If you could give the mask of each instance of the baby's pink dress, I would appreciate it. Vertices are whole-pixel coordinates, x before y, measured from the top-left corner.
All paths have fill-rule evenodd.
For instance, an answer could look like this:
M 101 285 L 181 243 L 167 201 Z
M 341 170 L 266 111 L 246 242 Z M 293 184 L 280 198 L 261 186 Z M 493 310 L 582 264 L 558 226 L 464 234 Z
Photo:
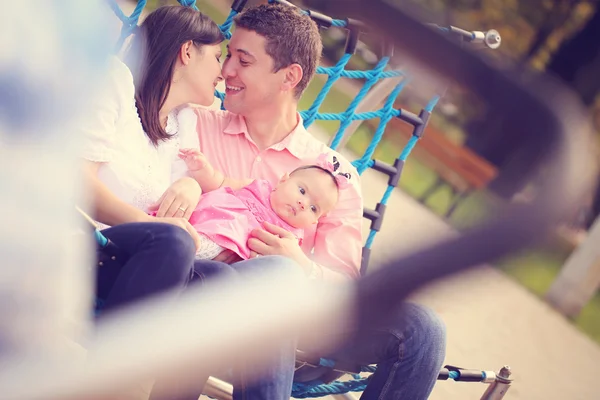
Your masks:
M 238 190 L 234 190 L 228 187 L 219 189 L 203 194 L 195 210 L 188 221 L 199 233 L 203 234 L 220 246 L 236 253 L 243 259 L 248 259 L 250 255 L 250 250 L 246 244 L 252 230 L 263 229 L 262 223 L 266 221 L 283 228 L 295 235 L 298 240 L 302 240 L 304 230 L 293 227 L 281 219 L 272 209 L 270 205 L 270 196 L 274 188 L 267 180 L 255 180 L 249 185 Z

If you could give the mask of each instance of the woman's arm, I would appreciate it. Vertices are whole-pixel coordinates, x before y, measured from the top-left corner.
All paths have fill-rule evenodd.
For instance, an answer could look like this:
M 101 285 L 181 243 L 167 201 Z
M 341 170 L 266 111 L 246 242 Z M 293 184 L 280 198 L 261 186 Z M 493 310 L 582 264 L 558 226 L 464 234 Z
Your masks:
M 153 221 L 153 218 L 141 210 L 123 201 L 110 191 L 102 181 L 98 177 L 98 173 L 101 163 L 83 160 L 84 175 L 85 183 L 91 192 L 92 204 L 92 209 L 90 213 L 97 221 L 111 226 L 131 222 L 148 222 Z
M 165 223 L 177 226 L 187 231 L 195 242 L 196 248 L 199 248 L 201 240 L 199 235 L 190 223 L 185 218 L 170 218 L 172 217 L 159 218 L 153 217 L 121 200 L 115 195 L 98 179 L 97 175 L 100 163 L 93 162 L 85 160 L 84 163 L 84 179 L 86 180 L 87 186 L 92 192 L 92 212 L 88 211 L 96 220 L 105 224 L 113 226 L 125 223 L 136 222 L 144 222 Z

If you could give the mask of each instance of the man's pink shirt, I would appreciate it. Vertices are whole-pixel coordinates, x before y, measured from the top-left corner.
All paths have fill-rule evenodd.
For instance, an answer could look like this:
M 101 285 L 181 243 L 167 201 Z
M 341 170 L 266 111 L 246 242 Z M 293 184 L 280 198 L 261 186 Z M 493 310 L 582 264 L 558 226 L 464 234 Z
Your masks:
M 340 195 L 336 208 L 311 228 L 305 230 L 302 248 L 307 255 L 323 268 L 325 279 L 336 276 L 327 269 L 354 277 L 359 275 L 362 244 L 362 214 L 363 204 L 358 173 L 346 159 L 315 138 L 304 127 L 299 113 L 297 127 L 280 142 L 261 151 L 250 137 L 243 117 L 226 111 L 196 108 L 197 128 L 200 150 L 214 167 L 230 177 L 240 179 L 265 179 L 275 185 L 282 176 L 298 167 L 315 161 L 320 154 L 327 153 L 338 158 L 341 172 L 351 172 L 350 186 L 340 191 Z

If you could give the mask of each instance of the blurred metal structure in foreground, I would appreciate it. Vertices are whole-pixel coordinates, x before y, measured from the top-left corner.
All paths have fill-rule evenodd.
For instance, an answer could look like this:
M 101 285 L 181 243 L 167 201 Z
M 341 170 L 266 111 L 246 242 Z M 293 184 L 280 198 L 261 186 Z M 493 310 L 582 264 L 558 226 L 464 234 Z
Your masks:
M 85 367 L 74 359 L 45 357 L 29 353 L 14 354 L 0 359 L 0 385 L 3 399 L 17 400 L 105 398 L 151 377 L 186 376 L 191 384 L 195 377 L 235 363 L 243 353 L 245 361 L 260 363 L 261 358 L 277 347 L 277 339 L 315 331 L 336 333 L 355 323 L 378 324 L 408 295 L 425 284 L 518 250 L 538 239 L 573 206 L 595 172 L 589 155 L 590 133 L 584 113 L 575 98 L 563 88 L 541 77 L 529 76 L 526 80 L 516 73 L 501 73 L 470 52 L 445 39 L 412 16 L 409 10 L 396 8 L 381 0 L 313 0 L 305 2 L 327 14 L 343 14 L 357 17 L 382 31 L 403 51 L 448 78 L 468 87 L 480 97 L 487 100 L 494 112 L 506 115 L 513 128 L 524 137 L 524 145 L 546 157 L 539 167 L 546 177 L 539 197 L 530 205 L 511 207 L 499 220 L 489 221 L 464 233 L 461 237 L 446 240 L 391 262 L 357 282 L 338 286 L 314 285 L 299 281 L 295 274 L 276 273 L 243 282 L 216 282 L 200 291 L 192 289 L 173 304 L 168 298 L 158 297 L 107 318 L 100 325 L 94 337 L 87 341 L 89 356 Z M 496 381 L 489 389 L 487 399 L 498 399 L 506 382 Z M 323 343 L 313 335 L 314 344 L 327 348 L 335 343 Z

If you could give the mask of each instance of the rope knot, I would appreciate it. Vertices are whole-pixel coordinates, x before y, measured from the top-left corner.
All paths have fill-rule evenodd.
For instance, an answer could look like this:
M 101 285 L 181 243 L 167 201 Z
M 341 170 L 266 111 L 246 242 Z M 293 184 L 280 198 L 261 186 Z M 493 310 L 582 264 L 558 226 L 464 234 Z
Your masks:
M 196 6 L 196 0 L 178 0 L 181 5 L 188 7 L 192 7 Z

